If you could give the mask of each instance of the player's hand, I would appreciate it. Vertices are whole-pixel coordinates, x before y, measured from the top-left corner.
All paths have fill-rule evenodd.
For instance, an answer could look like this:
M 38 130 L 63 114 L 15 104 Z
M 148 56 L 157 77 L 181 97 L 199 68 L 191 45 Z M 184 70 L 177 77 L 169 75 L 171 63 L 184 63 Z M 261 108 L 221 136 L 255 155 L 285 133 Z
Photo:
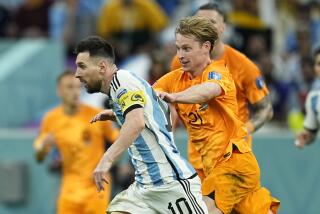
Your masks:
M 107 109 L 102 111 L 96 115 L 91 119 L 90 123 L 95 123 L 93 122 L 99 121 L 114 120 L 115 118 L 114 112 L 110 109 Z
M 176 102 L 176 98 L 175 94 L 172 94 L 165 92 L 158 91 L 156 92 L 159 97 L 160 98 L 165 101 L 169 103 L 173 103 Z
M 54 135 L 50 133 L 46 135 L 42 142 L 42 145 L 41 150 L 46 151 L 48 151 L 51 147 L 52 146 L 56 144 L 56 139 Z
M 94 182 L 95 182 L 97 189 L 98 192 L 103 191 L 104 189 L 103 183 L 107 183 L 108 185 L 107 176 L 107 175 L 112 165 L 112 162 L 104 155 L 97 166 L 93 173 Z
M 309 132 L 304 130 L 298 134 L 295 140 L 295 146 L 297 146 L 297 147 L 302 149 L 306 145 L 310 144 L 312 142 L 311 140 L 311 136 Z

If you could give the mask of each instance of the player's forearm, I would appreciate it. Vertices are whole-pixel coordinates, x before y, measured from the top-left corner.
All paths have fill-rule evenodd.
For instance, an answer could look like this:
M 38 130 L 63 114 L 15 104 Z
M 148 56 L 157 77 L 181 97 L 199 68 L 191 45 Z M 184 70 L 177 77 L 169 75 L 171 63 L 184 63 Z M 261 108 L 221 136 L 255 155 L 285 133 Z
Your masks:
M 206 82 L 208 83 L 205 83 L 193 86 L 181 92 L 179 92 L 174 94 L 175 98 L 175 102 L 180 103 L 191 104 L 202 103 L 206 102 L 215 97 L 220 95 L 222 91 L 221 87 L 217 84 L 213 83 Z
M 129 112 L 123 125 L 120 131 L 119 137 L 118 138 L 110 147 L 107 151 L 106 150 L 105 156 L 107 156 L 109 161 L 114 162 L 125 150 L 129 148 L 130 145 L 134 142 L 141 132 L 145 126 L 144 119 L 138 116 L 134 118 L 131 112 Z M 128 115 L 131 114 L 130 116 Z M 130 118 L 127 117 L 129 116 Z
M 262 100 L 257 103 L 258 104 L 253 105 L 253 110 L 252 115 L 249 120 L 246 124 L 249 131 L 250 132 L 254 132 L 261 128 L 261 127 L 273 117 L 273 110 L 271 102 L 269 97 L 267 96 Z

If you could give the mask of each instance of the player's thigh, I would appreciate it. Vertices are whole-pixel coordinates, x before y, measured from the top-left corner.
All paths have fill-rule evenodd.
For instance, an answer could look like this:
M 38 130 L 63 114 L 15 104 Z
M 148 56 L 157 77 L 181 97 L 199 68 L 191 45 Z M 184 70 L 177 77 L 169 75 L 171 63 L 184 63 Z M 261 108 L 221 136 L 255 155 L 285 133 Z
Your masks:
M 185 213 L 204 214 L 208 214 L 207 208 L 202 198 L 201 189 L 201 182 L 198 176 L 196 176 L 190 179 L 184 179 L 177 181 L 173 181 L 172 183 L 164 185 L 157 187 L 150 188 L 149 191 L 144 193 L 144 196 L 146 203 L 159 213 Z
M 92 189 L 89 195 L 88 193 L 88 198 L 82 203 L 84 203 L 85 211 L 84 213 L 97 214 L 105 213 L 107 209 L 109 203 L 110 197 L 110 189 L 106 189 L 105 191 L 98 193 L 95 188 L 93 191 Z
M 59 199 L 57 205 L 57 214 L 67 214 L 82 213 L 84 208 L 82 205 L 82 204 L 72 202 L 72 201 L 64 199 Z
M 232 154 L 232 157 L 228 161 L 220 163 L 216 166 L 214 170 L 203 182 L 203 188 L 205 196 L 211 193 L 215 193 L 212 197 L 215 201 L 218 208 L 224 213 L 230 213 L 234 206 L 245 198 L 250 192 L 254 191 L 259 188 L 260 170 L 257 162 L 253 154 L 251 152 L 242 154 L 238 153 Z
M 145 202 L 144 198 L 141 196 L 141 192 L 143 192 L 147 190 L 141 188 L 135 181 L 133 184 L 129 186 L 129 188 L 123 191 L 116 195 L 110 203 L 108 208 L 107 211 L 108 214 L 117 212 L 120 213 L 141 214 L 157 214 L 157 212 Z
M 234 210 L 239 214 L 268 214 L 271 209 L 274 214 L 276 214 L 280 204 L 280 201 L 272 197 L 270 193 L 266 188 L 263 187 L 259 188 L 259 189 L 248 194 L 242 201 L 235 205 Z

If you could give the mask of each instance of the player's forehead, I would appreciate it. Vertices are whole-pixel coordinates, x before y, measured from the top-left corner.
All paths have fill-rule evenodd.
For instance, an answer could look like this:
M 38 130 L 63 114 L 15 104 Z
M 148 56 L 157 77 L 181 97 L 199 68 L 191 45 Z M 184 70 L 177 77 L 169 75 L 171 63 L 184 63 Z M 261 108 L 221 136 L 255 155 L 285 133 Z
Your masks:
M 76 64 L 88 62 L 90 58 L 90 56 L 89 52 L 81 52 L 77 55 L 76 60 Z
M 193 43 L 197 42 L 196 38 L 194 36 L 190 35 L 183 35 L 178 33 L 177 35 L 176 33 L 176 45 L 177 47 L 188 46 L 192 46 L 193 44 Z

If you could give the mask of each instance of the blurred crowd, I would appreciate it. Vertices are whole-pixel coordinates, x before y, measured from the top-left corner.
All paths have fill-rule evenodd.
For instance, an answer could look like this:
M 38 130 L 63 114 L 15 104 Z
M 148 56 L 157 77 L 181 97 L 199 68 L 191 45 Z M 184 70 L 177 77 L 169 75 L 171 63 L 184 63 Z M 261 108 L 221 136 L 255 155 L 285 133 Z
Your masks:
M 121 68 L 130 69 L 153 84 L 161 76 L 170 70 L 171 59 L 175 53 L 174 29 L 177 22 L 181 17 L 192 15 L 199 5 L 209 2 L 204 0 L 74 0 L 0 0 L 0 37 L 13 39 L 26 38 L 47 38 L 64 42 L 66 49 L 66 67 L 74 68 L 74 44 L 88 35 L 97 34 L 109 40 L 115 46 L 117 61 Z M 257 64 L 263 73 L 271 93 L 274 110 L 274 120 L 285 124 L 289 113 L 293 111 L 303 112 L 304 101 L 315 77 L 313 66 L 312 52 L 320 45 L 320 4 L 318 0 L 212 0 L 220 5 L 226 14 L 228 27 L 224 37 L 225 42 L 241 51 Z

